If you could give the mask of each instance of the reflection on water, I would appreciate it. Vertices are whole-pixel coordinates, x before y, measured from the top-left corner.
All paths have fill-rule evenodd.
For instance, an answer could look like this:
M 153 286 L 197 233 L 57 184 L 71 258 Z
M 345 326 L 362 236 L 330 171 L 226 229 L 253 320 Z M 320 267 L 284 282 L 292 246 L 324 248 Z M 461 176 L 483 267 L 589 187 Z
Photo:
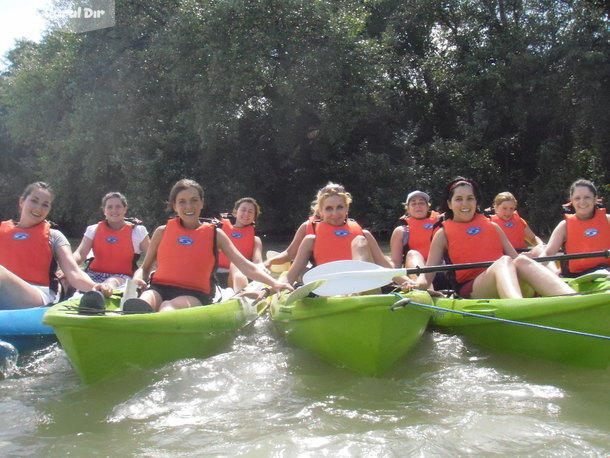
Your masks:
M 460 338 L 437 333 L 426 333 L 420 345 L 392 374 L 378 379 L 359 376 L 331 366 L 278 340 L 268 319 L 264 318 L 239 337 L 230 351 L 205 360 L 184 360 L 153 370 L 136 371 L 100 386 L 83 387 L 57 345 L 21 358 L 19 366 L 0 385 L 0 454 L 5 455 L 100 455 L 191 456 L 210 455 L 281 456 L 358 456 L 553 455 L 606 456 L 610 451 L 610 424 L 607 411 L 610 406 L 610 371 L 588 371 L 509 356 L 492 355 L 465 344 Z

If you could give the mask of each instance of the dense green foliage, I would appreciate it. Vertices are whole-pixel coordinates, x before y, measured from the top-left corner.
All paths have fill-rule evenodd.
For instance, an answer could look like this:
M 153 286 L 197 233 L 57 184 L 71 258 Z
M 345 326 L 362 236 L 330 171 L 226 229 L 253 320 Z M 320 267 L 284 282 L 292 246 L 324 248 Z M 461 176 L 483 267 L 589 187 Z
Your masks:
M 575 0 L 308 0 L 116 0 L 116 27 L 80 34 L 50 31 L 40 44 L 23 42 L 10 52 L 11 67 L 0 77 L 0 212 L 3 219 L 14 215 L 17 195 L 26 184 L 39 178 L 53 183 L 57 196 L 52 216 L 69 232 L 79 235 L 86 224 L 96 220 L 101 196 L 110 189 L 126 192 L 134 214 L 146 220 L 150 229 L 167 217 L 164 203 L 172 183 L 182 177 L 193 177 L 205 187 L 208 216 L 230 208 L 235 199 L 248 194 L 258 199 L 263 208 L 260 230 L 290 233 L 305 217 L 316 190 L 328 180 L 343 183 L 355 196 L 351 214 L 374 231 L 389 231 L 402 210 L 400 203 L 415 187 L 430 192 L 438 203 L 443 185 L 457 173 L 479 180 L 488 206 L 496 192 L 511 190 L 520 199 L 523 213 L 537 232 L 545 233 L 557 223 L 570 181 L 581 176 L 592 179 L 608 194 L 610 151 L 608 12 L 602 2 Z

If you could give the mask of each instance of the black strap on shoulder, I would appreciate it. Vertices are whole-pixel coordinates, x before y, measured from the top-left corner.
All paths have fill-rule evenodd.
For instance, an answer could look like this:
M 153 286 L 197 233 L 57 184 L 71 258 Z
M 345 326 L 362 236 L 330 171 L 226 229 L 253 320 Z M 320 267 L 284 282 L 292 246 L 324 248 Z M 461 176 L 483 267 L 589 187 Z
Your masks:
M 125 221 L 135 225 L 144 225 L 144 223 L 142 221 L 135 217 L 129 217 L 125 218 Z
M 200 223 L 207 223 L 212 224 L 218 228 L 222 228 L 223 225 L 221 221 L 216 218 L 212 217 L 213 218 L 199 218 Z
M 569 203 L 562 204 L 562 212 L 565 214 L 574 214 L 575 210 L 571 202 L 567 202 Z M 606 209 L 606 213 L 608 210 L 605 205 L 603 199 L 599 198 L 597 198 L 595 204 L 595 209 Z

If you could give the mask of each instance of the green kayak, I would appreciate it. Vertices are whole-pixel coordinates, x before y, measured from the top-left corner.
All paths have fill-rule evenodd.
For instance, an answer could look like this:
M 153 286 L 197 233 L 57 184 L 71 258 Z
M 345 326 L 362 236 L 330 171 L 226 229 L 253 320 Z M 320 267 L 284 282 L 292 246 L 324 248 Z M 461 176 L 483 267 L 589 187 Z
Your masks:
M 419 307 L 406 307 L 392 308 L 399 298 L 393 295 L 367 295 L 344 297 L 307 297 L 286 305 L 287 294 L 282 294 L 271 299 L 270 311 L 275 326 L 290 344 L 307 350 L 330 363 L 369 376 L 379 376 L 385 374 L 418 343 L 429 322 L 431 313 Z M 420 292 L 413 298 L 422 303 L 433 304 L 427 292 Z
M 98 316 L 79 315 L 77 311 L 78 300 L 66 301 L 51 307 L 44 316 L 43 322 L 52 327 L 75 370 L 86 384 L 95 383 L 110 376 L 120 374 L 132 367 L 153 367 L 184 358 L 204 358 L 218 353 L 233 341 L 239 329 L 257 317 L 257 308 L 252 302 L 241 299 L 231 299 L 220 303 L 169 312 L 125 315 L 114 311 L 118 308 L 120 297 L 114 296 L 106 301 L 106 314 Z
M 466 299 L 434 298 L 434 305 L 444 310 L 435 309 L 432 319 L 432 324 L 442 331 L 462 335 L 469 341 L 481 346 L 495 351 L 510 352 L 572 365 L 576 365 L 594 368 L 608 368 L 610 360 L 610 279 L 598 278 L 585 281 L 570 281 L 571 286 L 579 293 L 575 295 L 556 297 L 539 297 L 520 299 Z M 462 313 L 469 313 L 524 323 L 518 324 L 497 321 L 487 318 L 466 315 Z

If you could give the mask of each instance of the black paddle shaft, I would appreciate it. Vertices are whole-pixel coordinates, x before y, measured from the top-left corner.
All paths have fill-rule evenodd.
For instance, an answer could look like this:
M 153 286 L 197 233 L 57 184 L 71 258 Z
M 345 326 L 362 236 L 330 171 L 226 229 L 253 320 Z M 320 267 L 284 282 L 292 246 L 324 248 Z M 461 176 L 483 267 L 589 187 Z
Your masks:
M 434 266 L 417 267 L 406 269 L 406 274 L 409 275 L 414 274 L 418 275 L 424 273 L 444 271 L 452 271 L 479 268 L 486 268 L 492 265 L 496 261 L 485 261 L 483 262 L 457 264 L 453 264 Z M 557 255 L 535 258 L 531 258 L 538 262 L 545 262 L 589 258 L 602 257 L 606 258 L 610 257 L 610 250 L 603 250 L 603 251 L 583 253 L 578 253 Z

